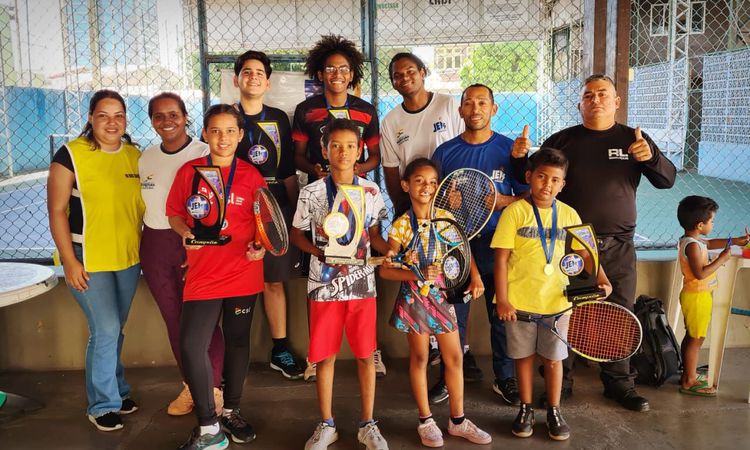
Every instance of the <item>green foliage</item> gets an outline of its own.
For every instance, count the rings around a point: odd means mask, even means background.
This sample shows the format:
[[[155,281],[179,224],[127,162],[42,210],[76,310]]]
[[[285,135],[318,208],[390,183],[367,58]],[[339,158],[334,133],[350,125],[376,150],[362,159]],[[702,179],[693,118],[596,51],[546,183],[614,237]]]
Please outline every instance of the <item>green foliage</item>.
[[[484,43],[476,45],[471,55],[464,63],[459,74],[463,88],[475,83],[485,84],[497,92],[531,92],[536,91],[537,69],[539,62],[539,45],[533,41],[518,41],[516,42],[492,43]]]

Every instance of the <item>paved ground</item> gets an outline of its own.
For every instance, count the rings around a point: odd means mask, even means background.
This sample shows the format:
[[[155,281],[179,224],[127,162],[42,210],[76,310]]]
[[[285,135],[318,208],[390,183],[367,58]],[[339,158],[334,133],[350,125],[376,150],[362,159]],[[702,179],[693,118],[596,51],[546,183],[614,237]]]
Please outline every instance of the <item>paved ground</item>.
[[[515,448],[618,449],[669,449],[746,448],[750,433],[750,405],[746,402],[750,383],[750,349],[730,349],[725,356],[720,394],[716,399],[681,396],[673,382],[658,388],[643,387],[639,390],[651,400],[652,410],[646,413],[629,412],[603,397],[595,367],[579,370],[574,397],[562,406],[573,436],[566,443],[552,443],[547,436],[543,411],[539,411],[534,435],[527,439],[514,438],[509,431],[517,409],[506,405],[492,392],[490,380],[466,386],[466,410],[467,416],[493,435],[493,445],[478,446],[447,436],[444,449]],[[98,431],[84,417],[85,401],[82,371],[0,374],[0,384],[5,390],[29,395],[46,402],[46,407],[38,412],[10,421],[0,412],[0,447],[4,449],[115,450],[174,449],[183,443],[195,421],[192,415],[177,418],[166,416],[166,405],[180,389],[176,368],[128,369],[127,374],[142,410],[125,418],[125,429],[106,434]],[[265,367],[252,366],[248,374],[242,405],[243,412],[257,430],[258,440],[248,445],[231,444],[232,449],[301,449],[313,429],[318,416],[314,385],[286,380]],[[377,384],[376,415],[392,450],[421,448],[416,432],[417,414],[409,389],[406,360],[387,360],[389,373]],[[340,361],[337,368],[334,403],[340,439],[330,450],[359,449],[355,435],[359,402],[355,367],[353,361]],[[444,431],[448,417],[447,403],[434,408],[433,413]],[[483,356],[479,361],[487,376],[490,370],[489,358]],[[534,388],[541,392],[541,379]]]

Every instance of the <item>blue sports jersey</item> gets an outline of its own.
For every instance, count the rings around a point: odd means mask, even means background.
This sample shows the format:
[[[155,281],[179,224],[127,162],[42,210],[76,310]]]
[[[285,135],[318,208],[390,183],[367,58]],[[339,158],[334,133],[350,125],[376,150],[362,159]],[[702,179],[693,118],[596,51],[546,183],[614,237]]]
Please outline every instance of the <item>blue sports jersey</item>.
[[[460,135],[440,145],[433,154],[432,159],[438,166],[438,174],[440,179],[460,168],[473,168],[483,172],[492,178],[499,193],[505,195],[516,195],[529,190],[528,185],[518,183],[511,173],[510,159],[513,142],[514,141],[493,131],[492,137],[486,142],[481,144],[469,144]],[[483,235],[494,233],[501,212],[495,212],[481,233]]]

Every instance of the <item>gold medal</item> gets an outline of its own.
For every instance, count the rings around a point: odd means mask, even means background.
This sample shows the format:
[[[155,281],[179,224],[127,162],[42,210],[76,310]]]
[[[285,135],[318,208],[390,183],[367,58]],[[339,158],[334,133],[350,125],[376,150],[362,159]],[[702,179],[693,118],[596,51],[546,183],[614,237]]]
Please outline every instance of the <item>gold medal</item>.
[[[552,264],[546,264],[544,268],[544,272],[547,276],[551,276],[554,272],[554,269]]]

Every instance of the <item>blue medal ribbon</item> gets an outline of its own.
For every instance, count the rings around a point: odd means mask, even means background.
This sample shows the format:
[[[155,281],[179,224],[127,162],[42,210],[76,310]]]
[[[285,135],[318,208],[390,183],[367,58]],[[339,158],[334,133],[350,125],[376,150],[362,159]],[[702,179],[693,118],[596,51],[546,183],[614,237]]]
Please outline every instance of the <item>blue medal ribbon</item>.
[[[434,263],[436,246],[436,237],[433,229],[429,230],[429,236],[427,252],[426,255],[423,249],[423,245],[419,228],[418,221],[411,207],[408,211],[413,235],[412,239],[407,247],[410,248],[417,248],[420,262],[420,268],[424,268]]]
[[[541,218],[538,207],[535,204],[532,197],[530,195],[529,200],[532,206],[536,221],[539,236],[543,250],[545,254],[546,262],[545,272],[548,276],[552,274],[548,271],[547,267],[552,267],[551,263],[555,247],[555,243],[557,238],[557,215],[556,200],[553,200],[552,205],[552,221],[550,233],[550,243],[548,248],[546,234]]]
[[[226,183],[224,189],[224,201],[223,199],[225,215],[228,208],[229,204],[231,190],[236,169],[237,163],[237,158],[238,157],[234,156],[232,161],[229,175]],[[207,157],[207,165],[212,166],[212,161],[210,153]]]
[[[347,97],[344,105],[340,108],[335,108],[331,106],[324,94],[324,99],[326,106],[327,110],[330,115],[330,110],[333,109],[344,109],[348,111],[349,109],[349,96],[347,93]]]
[[[250,120],[245,113],[244,109],[240,103],[238,103],[238,108],[243,118],[244,126],[251,148],[255,143],[255,139],[250,131],[251,125]],[[265,118],[266,110],[265,104],[263,106],[260,115],[259,122],[263,122]],[[259,144],[262,137],[262,131],[259,125],[257,126],[258,130],[257,141]]]

